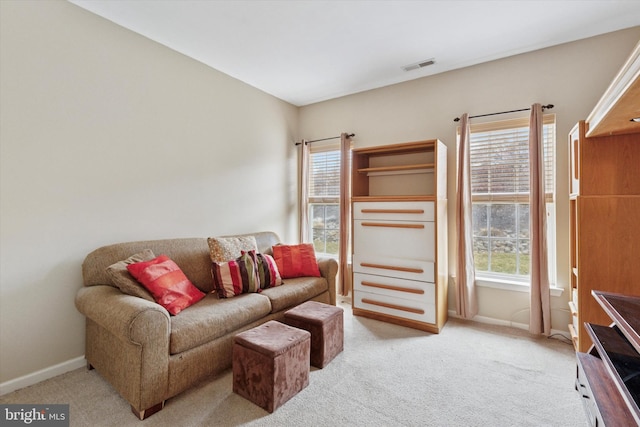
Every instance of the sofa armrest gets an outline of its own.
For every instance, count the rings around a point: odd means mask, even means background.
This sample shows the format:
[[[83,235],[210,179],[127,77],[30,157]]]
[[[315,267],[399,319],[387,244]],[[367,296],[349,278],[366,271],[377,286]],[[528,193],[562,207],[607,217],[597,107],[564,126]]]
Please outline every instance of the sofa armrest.
[[[129,402],[136,413],[141,413],[148,409],[161,404],[166,398],[169,388],[169,362],[170,320],[169,314],[162,306],[138,297],[124,294],[117,289],[107,285],[97,285],[82,288],[77,292],[75,302],[77,309],[87,317],[85,357],[90,365],[96,368],[107,381]]]
[[[170,320],[168,310],[157,304],[141,298],[124,294],[115,288],[105,285],[101,285],[81,288],[77,293],[75,303],[78,310],[88,318],[118,337],[137,344],[143,344],[147,342],[160,340],[166,343],[167,353],[169,346]],[[147,324],[153,322],[153,327]]]
[[[338,262],[333,258],[327,258],[318,258],[317,261],[321,276],[327,280],[329,288],[330,298],[330,302],[332,305],[336,305],[336,280],[338,268]]]

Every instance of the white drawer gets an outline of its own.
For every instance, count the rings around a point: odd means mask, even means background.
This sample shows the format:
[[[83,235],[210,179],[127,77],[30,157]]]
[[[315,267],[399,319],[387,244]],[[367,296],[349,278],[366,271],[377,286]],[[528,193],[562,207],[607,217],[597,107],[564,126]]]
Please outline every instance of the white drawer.
[[[369,274],[379,276],[387,276],[426,282],[434,282],[434,262],[432,261],[372,255],[353,253],[353,272]]]
[[[434,221],[434,202],[404,201],[402,202],[354,202],[353,207],[353,215],[354,219],[364,219],[404,221]]]
[[[354,308],[362,309],[375,312],[432,324],[436,322],[435,308],[435,304],[428,304],[417,300],[413,300],[380,295],[378,294],[361,291],[354,291]]]
[[[417,259],[435,261],[435,231],[433,222],[402,222],[374,220],[354,220],[354,238],[353,247],[354,253],[367,254],[400,258]]]
[[[388,296],[419,301],[435,306],[435,287],[434,283],[402,279],[391,277],[380,276],[358,273],[354,273],[354,289],[356,292],[361,291],[377,294],[383,296]]]

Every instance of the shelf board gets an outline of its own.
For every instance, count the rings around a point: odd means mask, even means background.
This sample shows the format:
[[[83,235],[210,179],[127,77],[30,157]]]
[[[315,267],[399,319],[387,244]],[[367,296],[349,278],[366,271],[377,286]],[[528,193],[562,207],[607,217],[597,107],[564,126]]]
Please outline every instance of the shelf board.
[[[352,202],[360,202],[383,201],[435,201],[437,200],[436,196],[430,195],[370,195],[366,196],[352,196],[351,199]]]
[[[640,356],[635,349],[624,337],[620,330],[616,326],[610,327],[587,323],[585,326],[604,365],[623,398],[637,423],[640,424]]]
[[[421,170],[433,170],[435,166],[434,163],[426,163],[422,164],[400,165],[363,168],[357,169],[358,173],[365,173],[370,174],[374,173],[389,172],[412,171]]]
[[[570,333],[572,344],[573,342],[574,349],[577,349],[578,343],[578,336],[573,325],[574,324],[568,324],[568,328]]]
[[[593,290],[592,295],[608,315],[616,324],[627,339],[639,354],[640,352],[640,297],[636,297],[624,295]]]
[[[586,136],[591,137],[640,132],[640,123],[631,121],[632,118],[639,117],[640,113],[640,107],[637,101],[640,97],[640,41],[628,59],[587,118],[588,128]]]
[[[354,153],[359,153],[369,155],[383,155],[408,154],[419,152],[434,151],[439,141],[437,140],[427,140],[423,141],[419,141],[396,144],[375,146],[369,147],[355,148],[351,151]]]
[[[576,316],[578,315],[578,311],[576,306],[574,302],[573,301],[569,301],[568,306],[569,304],[570,311],[572,316]]]

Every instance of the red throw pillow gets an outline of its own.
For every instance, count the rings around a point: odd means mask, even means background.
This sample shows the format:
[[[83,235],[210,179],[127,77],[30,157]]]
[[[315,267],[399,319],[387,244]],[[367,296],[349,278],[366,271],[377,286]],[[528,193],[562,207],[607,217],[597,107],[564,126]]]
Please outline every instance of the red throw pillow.
[[[153,296],[157,303],[166,308],[172,315],[176,315],[184,309],[194,304],[202,299],[206,295],[192,284],[175,262],[170,259],[165,255],[161,255],[151,260],[135,263],[127,265],[127,269],[133,277],[143,285]]]
[[[315,254],[313,244],[307,243],[294,245],[277,245],[272,247],[273,255],[280,274],[283,279],[287,278],[304,277],[321,277]]]

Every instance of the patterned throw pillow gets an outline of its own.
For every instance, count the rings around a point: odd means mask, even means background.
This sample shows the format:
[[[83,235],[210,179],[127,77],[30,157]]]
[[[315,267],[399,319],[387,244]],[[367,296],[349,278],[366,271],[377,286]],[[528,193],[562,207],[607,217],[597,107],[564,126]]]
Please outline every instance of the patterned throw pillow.
[[[215,287],[220,298],[230,298],[245,293],[260,292],[260,283],[257,264],[257,259],[255,251],[250,251],[244,253],[236,259],[228,262],[212,262],[212,274]]]
[[[308,243],[294,245],[277,245],[272,247],[273,255],[282,279],[300,277],[321,277],[313,245]]]
[[[106,272],[111,279],[113,285],[121,290],[120,291],[126,294],[142,298],[155,303],[154,297],[137,281],[133,278],[127,269],[127,265],[139,262],[152,260],[155,256],[151,249],[146,249],[143,251],[133,255],[126,259],[113,264],[106,268]]]
[[[276,263],[271,255],[258,253],[256,255],[258,272],[261,289],[278,286],[283,284],[283,282]]]
[[[242,255],[242,251],[249,251],[253,250],[257,252],[258,249],[256,240],[254,236],[244,236],[240,237],[211,237],[207,239],[210,251],[211,262],[227,262],[235,259]]]
[[[175,262],[170,259],[165,255],[161,255],[151,260],[129,264],[127,268],[131,275],[143,285],[153,296],[156,302],[166,308],[172,315],[176,315],[186,308],[201,300],[206,295],[196,287],[190,281]]]

